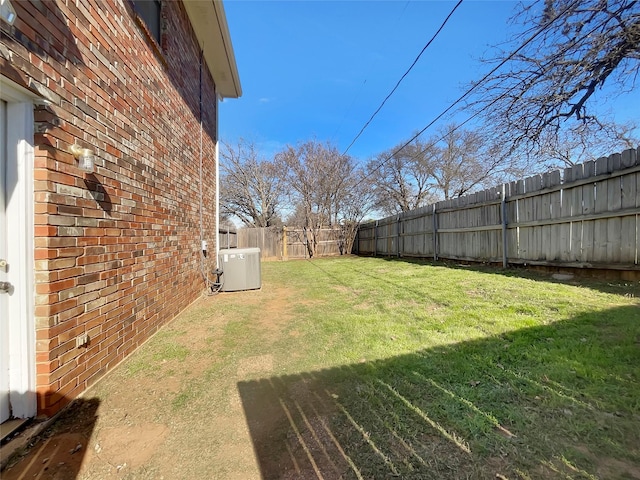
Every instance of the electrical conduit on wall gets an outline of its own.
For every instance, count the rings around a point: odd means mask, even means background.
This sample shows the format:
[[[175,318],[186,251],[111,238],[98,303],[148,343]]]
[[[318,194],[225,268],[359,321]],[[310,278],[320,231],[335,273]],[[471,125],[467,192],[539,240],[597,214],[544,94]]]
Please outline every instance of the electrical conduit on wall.
[[[203,121],[202,98],[202,78],[203,58],[204,52],[202,48],[200,52],[199,71],[199,120],[200,124],[199,141],[199,209],[200,241],[201,246],[200,255],[200,264],[201,272],[206,284],[205,291],[208,294],[214,294],[219,292],[222,286],[218,282],[210,279],[206,270],[205,259],[205,254],[206,248],[204,230],[203,212],[204,208],[203,187]],[[219,243],[218,239],[219,233],[219,185],[218,122],[217,93],[216,91],[215,118],[215,140],[214,144],[215,178],[215,206],[216,210],[215,217],[215,233],[216,243],[215,247],[216,263],[216,269],[219,269],[218,251],[219,253]]]

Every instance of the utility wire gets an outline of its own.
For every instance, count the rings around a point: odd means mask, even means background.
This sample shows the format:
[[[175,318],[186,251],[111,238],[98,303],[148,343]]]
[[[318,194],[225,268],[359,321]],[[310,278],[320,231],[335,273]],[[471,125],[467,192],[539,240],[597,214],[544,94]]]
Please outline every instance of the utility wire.
[[[463,1],[464,0],[459,0],[454,7],[441,24],[439,28],[423,48],[411,65],[398,81],[391,91],[382,102],[375,112],[371,116],[345,150],[342,155],[346,155],[349,150],[369,125],[373,119],[380,111],[387,101],[394,93],[404,79],[414,67],[424,52],[428,48],[443,29],[450,18]]]
[[[472,88],[452,104],[448,109],[443,112],[431,122],[414,137],[409,142],[409,143],[419,136],[452,107],[459,102],[474,89],[481,84],[507,61],[517,53],[538,35],[542,32],[538,31],[533,37],[529,39],[515,51],[511,53],[510,57],[503,61],[499,65],[486,75]],[[481,113],[489,108],[510,94],[514,90],[519,86],[515,84],[482,108],[476,112],[464,121],[451,129],[451,133],[456,131]],[[423,154],[426,150],[448,136],[445,134],[433,142],[429,143],[425,148],[411,157],[412,159],[416,159],[419,155]],[[594,27],[586,34],[589,35],[598,29],[606,23],[606,21]],[[564,15],[575,4],[580,3],[578,0],[561,12],[560,15]],[[408,145],[406,144],[393,154],[399,153],[400,150]]]
[[[358,182],[358,184],[368,178],[401,151],[450,111],[459,103],[467,97],[490,77],[494,73],[511,59],[555,22],[562,17],[572,8],[582,0],[575,0],[551,20],[543,25],[540,29],[533,34],[506,58],[497,65],[478,82],[476,83],[438,115],[416,134],[390,154],[384,159]],[[478,111],[462,123],[452,130],[454,131],[458,129],[485,110],[490,107],[510,91],[511,89]],[[442,137],[428,145],[425,149],[424,149],[411,158],[416,157],[438,142],[446,137],[444,134]]]

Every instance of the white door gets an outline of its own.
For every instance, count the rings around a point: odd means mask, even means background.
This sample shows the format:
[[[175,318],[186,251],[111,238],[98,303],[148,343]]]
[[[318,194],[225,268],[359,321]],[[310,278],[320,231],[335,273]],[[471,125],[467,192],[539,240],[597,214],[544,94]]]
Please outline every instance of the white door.
[[[0,418],[0,423],[10,418],[9,385],[9,330],[8,307],[6,284],[0,284],[0,305]],[[0,282],[8,282],[5,263],[7,256],[7,239],[6,204],[7,139],[6,118],[7,105],[5,101],[0,101]]]
[[[0,76],[0,422],[12,418],[27,418],[36,415],[36,397],[34,292],[33,269],[34,265],[33,192],[34,137],[33,124],[34,96]]]

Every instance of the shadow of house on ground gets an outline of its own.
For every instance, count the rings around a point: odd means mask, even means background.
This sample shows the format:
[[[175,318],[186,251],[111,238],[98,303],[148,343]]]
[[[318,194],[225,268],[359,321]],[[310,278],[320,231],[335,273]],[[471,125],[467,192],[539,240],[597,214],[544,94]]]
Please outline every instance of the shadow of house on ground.
[[[12,480],[36,478],[40,480],[73,480],[78,478],[82,464],[88,453],[87,447],[98,418],[97,411],[101,401],[95,397],[90,399],[76,399],[69,406],[56,420],[54,424],[33,440],[23,454],[18,453],[2,472],[1,476],[2,480]]]
[[[640,307],[630,306],[581,315],[570,320],[387,359],[310,372],[241,382],[237,386],[263,479],[352,478],[454,479],[537,478],[640,478]]]

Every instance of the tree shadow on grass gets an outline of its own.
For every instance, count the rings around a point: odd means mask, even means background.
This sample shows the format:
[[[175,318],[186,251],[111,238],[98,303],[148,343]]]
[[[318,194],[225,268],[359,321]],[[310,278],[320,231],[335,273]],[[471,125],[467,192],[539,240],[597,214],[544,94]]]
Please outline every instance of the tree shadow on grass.
[[[586,314],[554,324],[515,331],[494,337],[444,346],[387,359],[298,374],[239,382],[237,386],[263,479],[324,478],[396,478],[411,479],[474,478],[640,478],[640,308],[631,306]]]

